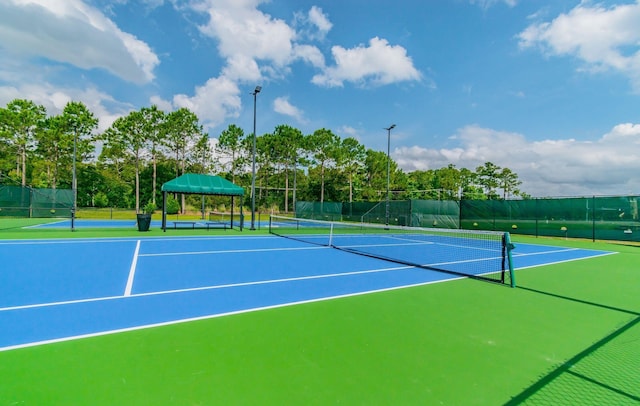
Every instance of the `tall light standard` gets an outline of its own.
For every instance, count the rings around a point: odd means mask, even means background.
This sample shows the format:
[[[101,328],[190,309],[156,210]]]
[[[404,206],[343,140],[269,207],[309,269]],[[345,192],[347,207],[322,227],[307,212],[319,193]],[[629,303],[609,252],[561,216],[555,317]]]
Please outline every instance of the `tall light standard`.
[[[252,201],[251,218],[251,225],[250,230],[255,230],[255,192],[256,170],[256,137],[257,139],[256,130],[256,114],[257,94],[262,90],[261,86],[257,86],[252,94],[254,97],[254,104],[253,127],[253,139],[252,162],[252,174],[251,197]]]
[[[387,161],[387,177],[386,210],[386,225],[389,226],[390,208],[390,138],[391,130],[397,125],[393,124],[385,129],[388,133],[388,138]]]
[[[73,151],[72,176],[72,187],[73,201],[71,211],[71,231],[75,231],[75,220],[77,204],[77,183],[76,166],[77,134],[74,130]]]

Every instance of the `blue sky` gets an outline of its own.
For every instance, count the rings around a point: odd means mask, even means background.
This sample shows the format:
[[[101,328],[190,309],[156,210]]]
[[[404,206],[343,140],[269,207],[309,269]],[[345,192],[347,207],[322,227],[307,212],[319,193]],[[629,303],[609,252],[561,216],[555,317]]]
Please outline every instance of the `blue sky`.
[[[640,194],[640,1],[498,0],[398,1],[375,0],[184,0],[5,0],[0,3],[0,106],[16,98],[27,98],[45,106],[50,114],[58,114],[69,100],[81,100],[99,117],[101,130],[108,127],[118,116],[155,103],[167,112],[185,106],[197,113],[212,139],[230,124],[237,124],[250,134],[253,123],[253,90],[257,84],[263,88],[257,99],[257,133],[271,132],[278,124],[289,124],[309,133],[324,126],[342,137],[353,136],[370,149],[386,151],[387,133],[383,128],[396,123],[391,140],[391,154],[404,170],[435,169],[451,164],[472,169],[488,161],[515,171],[523,182],[522,189],[533,196],[561,196],[617,194]]]

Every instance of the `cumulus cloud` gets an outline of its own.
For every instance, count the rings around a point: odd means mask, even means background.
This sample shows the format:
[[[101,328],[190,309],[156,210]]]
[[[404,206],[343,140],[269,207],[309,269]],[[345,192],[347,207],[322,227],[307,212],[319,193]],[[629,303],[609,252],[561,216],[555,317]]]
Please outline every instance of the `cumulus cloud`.
[[[190,9],[207,17],[207,21],[199,26],[201,33],[216,40],[219,53],[227,63],[218,77],[209,82],[233,84],[237,87],[245,82],[253,84],[281,78],[290,73],[292,63],[302,61],[323,72],[312,79],[313,83],[323,86],[341,86],[346,81],[362,84],[382,85],[409,80],[420,80],[421,75],[415,68],[405,49],[399,46],[392,46],[385,39],[373,38],[367,47],[362,46],[347,50],[339,46],[333,47],[333,55],[336,61],[336,66],[327,68],[324,55],[317,46],[303,41],[323,40],[332,27],[332,23],[321,8],[314,6],[306,13],[296,13],[292,26],[257,9],[265,0],[197,0],[189,4]],[[175,105],[192,106],[197,113],[201,110],[211,125],[221,122],[223,118],[237,116],[238,105],[204,93],[218,90],[217,86],[204,86],[198,88],[196,96],[177,95],[171,103]],[[303,113],[284,98],[275,99],[273,106],[276,112],[304,121]],[[218,108],[212,110],[209,103],[200,107],[200,100],[214,103],[218,99]],[[224,92],[228,96],[235,93]]]
[[[640,0],[632,4],[616,5],[608,8],[599,4],[593,5],[583,2],[565,14],[561,14],[550,22],[537,22],[530,25],[518,35],[520,48],[538,48],[548,56],[572,56],[583,62],[581,69],[593,72],[600,72],[610,70],[619,72],[627,76],[636,92],[640,92],[640,23]]]
[[[275,112],[291,117],[295,119],[299,122],[305,122],[304,115],[303,111],[298,108],[290,103],[287,97],[279,97],[274,100],[273,107]]]
[[[473,125],[462,128],[450,138],[459,145],[448,149],[432,149],[416,146],[396,148],[392,156],[404,170],[424,170],[445,167],[450,164],[473,170],[487,162],[492,162],[498,166],[510,168],[517,173],[523,182],[521,190],[534,196],[554,196],[640,193],[640,179],[632,174],[640,172],[640,124],[627,123],[616,126],[609,132],[596,141],[581,141],[573,139],[530,141],[522,134],[494,130]]]
[[[41,0],[8,0],[0,3],[0,46],[14,54],[24,57],[43,57],[52,61],[67,63],[82,69],[104,69],[125,80],[136,83],[145,83],[153,80],[155,67],[159,64],[159,59],[147,44],[128,33],[122,31],[109,19],[96,9],[87,5],[80,0],[53,1]]]
[[[342,87],[346,81],[361,84],[385,85],[396,82],[407,81],[420,81],[422,75],[413,65],[412,59],[408,56],[405,48],[397,45],[390,45],[387,40],[375,37],[369,41],[368,46],[362,45],[349,49],[338,46],[332,47],[332,54],[336,64],[325,69],[323,73],[314,76],[312,82],[318,85],[330,87]]]
[[[125,114],[132,109],[132,106],[115,100],[112,96],[99,90],[92,86],[83,89],[71,88],[63,88],[47,83],[27,83],[19,86],[0,86],[0,105],[5,105],[15,99],[26,99],[44,107],[49,115],[56,115],[61,113],[68,102],[75,101],[79,101],[85,104],[90,111],[99,119],[98,131],[103,131],[110,126],[117,117]]]
[[[237,83],[223,76],[209,79],[204,85],[196,87],[194,96],[182,94],[175,95],[172,101],[172,105],[178,108],[184,107],[189,109],[199,117],[204,127],[214,127],[222,123],[228,117],[238,117],[241,107],[240,90]]]
[[[324,13],[322,9],[316,6],[312,6],[310,10],[306,13],[299,12],[295,13],[294,26],[296,27],[299,37],[305,38],[311,40],[324,40],[328,32],[332,29],[333,25],[326,14]]]
[[[292,59],[293,43],[296,33],[285,21],[274,18],[256,8],[263,1],[257,0],[205,0],[194,5],[195,9],[208,15],[208,21],[199,27],[203,34],[218,40],[218,51],[222,57],[229,59],[261,60],[275,68],[285,67]]]
[[[323,13],[322,9],[316,6],[312,6],[308,14],[309,16],[309,21],[315,26],[316,26],[322,37],[331,30],[332,24],[329,20],[327,16]]]

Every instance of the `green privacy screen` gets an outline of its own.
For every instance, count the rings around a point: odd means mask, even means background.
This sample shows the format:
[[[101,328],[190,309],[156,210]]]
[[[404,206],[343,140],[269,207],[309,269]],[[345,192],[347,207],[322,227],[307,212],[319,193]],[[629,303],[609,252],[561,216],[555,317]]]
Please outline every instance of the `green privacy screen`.
[[[548,198],[518,200],[467,200],[457,201],[435,200],[409,200],[389,202],[387,220],[387,202],[362,202],[342,203],[296,202],[296,217],[301,218],[337,221],[346,221],[419,227],[500,231],[527,235],[628,241],[640,241],[640,222],[638,208],[639,196],[608,196],[604,197]]]
[[[69,189],[39,189],[27,187],[15,186],[4,186],[0,185],[0,216],[7,217],[70,217],[73,204],[73,191]]]

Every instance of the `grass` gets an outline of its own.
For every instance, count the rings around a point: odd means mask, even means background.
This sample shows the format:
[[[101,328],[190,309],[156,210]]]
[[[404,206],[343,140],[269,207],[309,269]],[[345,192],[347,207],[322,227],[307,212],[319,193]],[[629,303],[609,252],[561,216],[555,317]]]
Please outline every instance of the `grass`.
[[[517,273],[519,288],[513,289],[470,279],[311,303],[15,350],[0,353],[0,405],[29,404],[102,405],[206,405],[210,404],[311,405],[342,404],[356,405],[415,404],[485,405],[508,404],[638,404],[640,393],[637,383],[640,360],[638,341],[640,337],[638,289],[640,282],[640,247],[589,242],[515,237],[515,241],[618,251],[616,255],[522,270]]]

